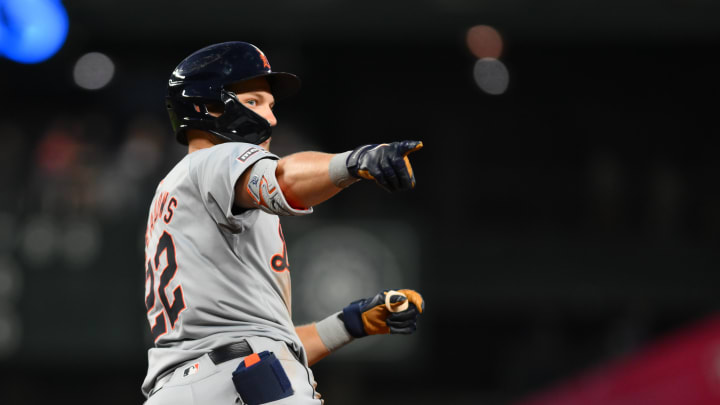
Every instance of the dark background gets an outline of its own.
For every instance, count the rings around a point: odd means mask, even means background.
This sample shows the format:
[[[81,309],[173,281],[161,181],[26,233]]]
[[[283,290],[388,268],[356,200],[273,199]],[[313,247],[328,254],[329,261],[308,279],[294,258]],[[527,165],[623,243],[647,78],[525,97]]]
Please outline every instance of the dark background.
[[[370,351],[405,338],[412,349],[387,361],[352,353],[329,358],[312,369],[329,404],[384,403],[508,404],[641,348],[718,311],[720,212],[717,152],[719,7],[711,1],[551,2],[402,1],[358,3],[326,0],[248,4],[238,1],[79,1],[65,1],[71,23],[67,43],[54,58],[33,66],[0,59],[2,106],[0,117],[0,224],[0,257],[12,284],[0,299],[5,347],[0,350],[0,402],[4,404],[70,403],[139,403],[149,341],[143,301],[143,233],[154,186],[185,152],[173,140],[163,101],[166,78],[181,59],[202,46],[228,40],[250,41],[266,52],[274,70],[295,72],[304,80],[301,94],[278,105],[273,149],[280,155],[308,148],[338,153],[362,144],[405,139],[422,139],[426,148],[411,156],[418,182],[414,191],[391,195],[369,183],[358,184],[317,208],[309,224],[362,224],[399,256],[414,256],[414,267],[401,270],[428,302],[415,336],[374,338]],[[503,95],[488,95],[472,79],[476,58],[465,45],[466,30],[477,24],[491,25],[503,35],[502,61],[509,71],[509,87]],[[72,66],[80,55],[90,51],[106,53],[116,63],[114,81],[99,91],[83,90],[72,83]],[[303,217],[284,221],[291,264],[307,226]],[[383,237],[400,226],[413,243]],[[314,283],[303,279],[303,266],[292,267],[295,283]],[[295,309],[314,305],[311,299],[294,300]]]

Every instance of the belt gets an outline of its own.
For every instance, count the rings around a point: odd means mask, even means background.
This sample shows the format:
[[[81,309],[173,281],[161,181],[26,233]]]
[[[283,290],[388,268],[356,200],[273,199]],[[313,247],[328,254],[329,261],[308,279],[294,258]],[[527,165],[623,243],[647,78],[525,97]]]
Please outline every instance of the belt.
[[[209,353],[207,354],[216,366],[217,365],[239,357],[245,357],[253,353],[253,352],[246,340],[218,347]]]
[[[246,340],[241,341],[221,346],[208,353],[208,355],[212,362],[216,365],[241,357],[245,357],[253,353],[253,352]],[[160,390],[165,383],[171,378],[176,368],[172,368],[159,376],[156,380],[155,388],[150,392],[149,396]]]

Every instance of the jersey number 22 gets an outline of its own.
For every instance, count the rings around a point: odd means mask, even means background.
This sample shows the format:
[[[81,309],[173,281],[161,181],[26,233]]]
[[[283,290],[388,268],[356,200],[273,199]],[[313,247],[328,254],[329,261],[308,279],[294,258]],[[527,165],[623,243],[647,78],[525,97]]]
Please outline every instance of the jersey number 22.
[[[146,270],[146,284],[147,292],[145,302],[148,313],[155,307],[158,297],[162,307],[159,314],[154,317],[154,326],[151,321],[151,333],[155,342],[168,331],[168,322],[170,329],[173,329],[180,315],[180,313],[186,308],[182,288],[179,284],[172,292],[172,300],[167,296],[166,288],[175,276],[177,271],[176,255],[174,242],[172,237],[168,232],[164,231],[158,242],[156,252],[153,258],[148,260]],[[166,260],[166,266],[162,269],[157,269],[164,253]],[[159,281],[156,289],[155,283],[156,279],[155,274],[159,274]]]

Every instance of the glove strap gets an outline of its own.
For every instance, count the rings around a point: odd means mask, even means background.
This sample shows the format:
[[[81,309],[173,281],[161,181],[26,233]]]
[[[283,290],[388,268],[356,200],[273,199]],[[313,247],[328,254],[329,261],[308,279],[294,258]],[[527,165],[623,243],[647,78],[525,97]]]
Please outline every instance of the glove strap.
[[[342,312],[338,312],[316,323],[316,328],[321,340],[328,350],[332,352],[352,341],[354,338],[349,334],[341,317]]]
[[[367,335],[361,313],[361,301],[355,301],[344,308],[342,312],[342,320],[347,330],[353,337],[358,338],[363,337]]]
[[[352,176],[347,166],[347,159],[353,151],[348,151],[343,153],[337,154],[331,158],[329,165],[329,176],[331,180],[337,187],[344,188],[360,180]]]

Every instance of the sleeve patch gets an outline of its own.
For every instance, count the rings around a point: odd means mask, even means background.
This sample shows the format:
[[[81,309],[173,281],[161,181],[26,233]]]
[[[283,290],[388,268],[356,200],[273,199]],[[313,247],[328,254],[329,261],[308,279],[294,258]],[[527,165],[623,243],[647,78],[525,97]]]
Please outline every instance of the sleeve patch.
[[[252,156],[257,153],[260,152],[260,149],[253,147],[252,147],[248,149],[236,159],[244,163],[245,162]]]

